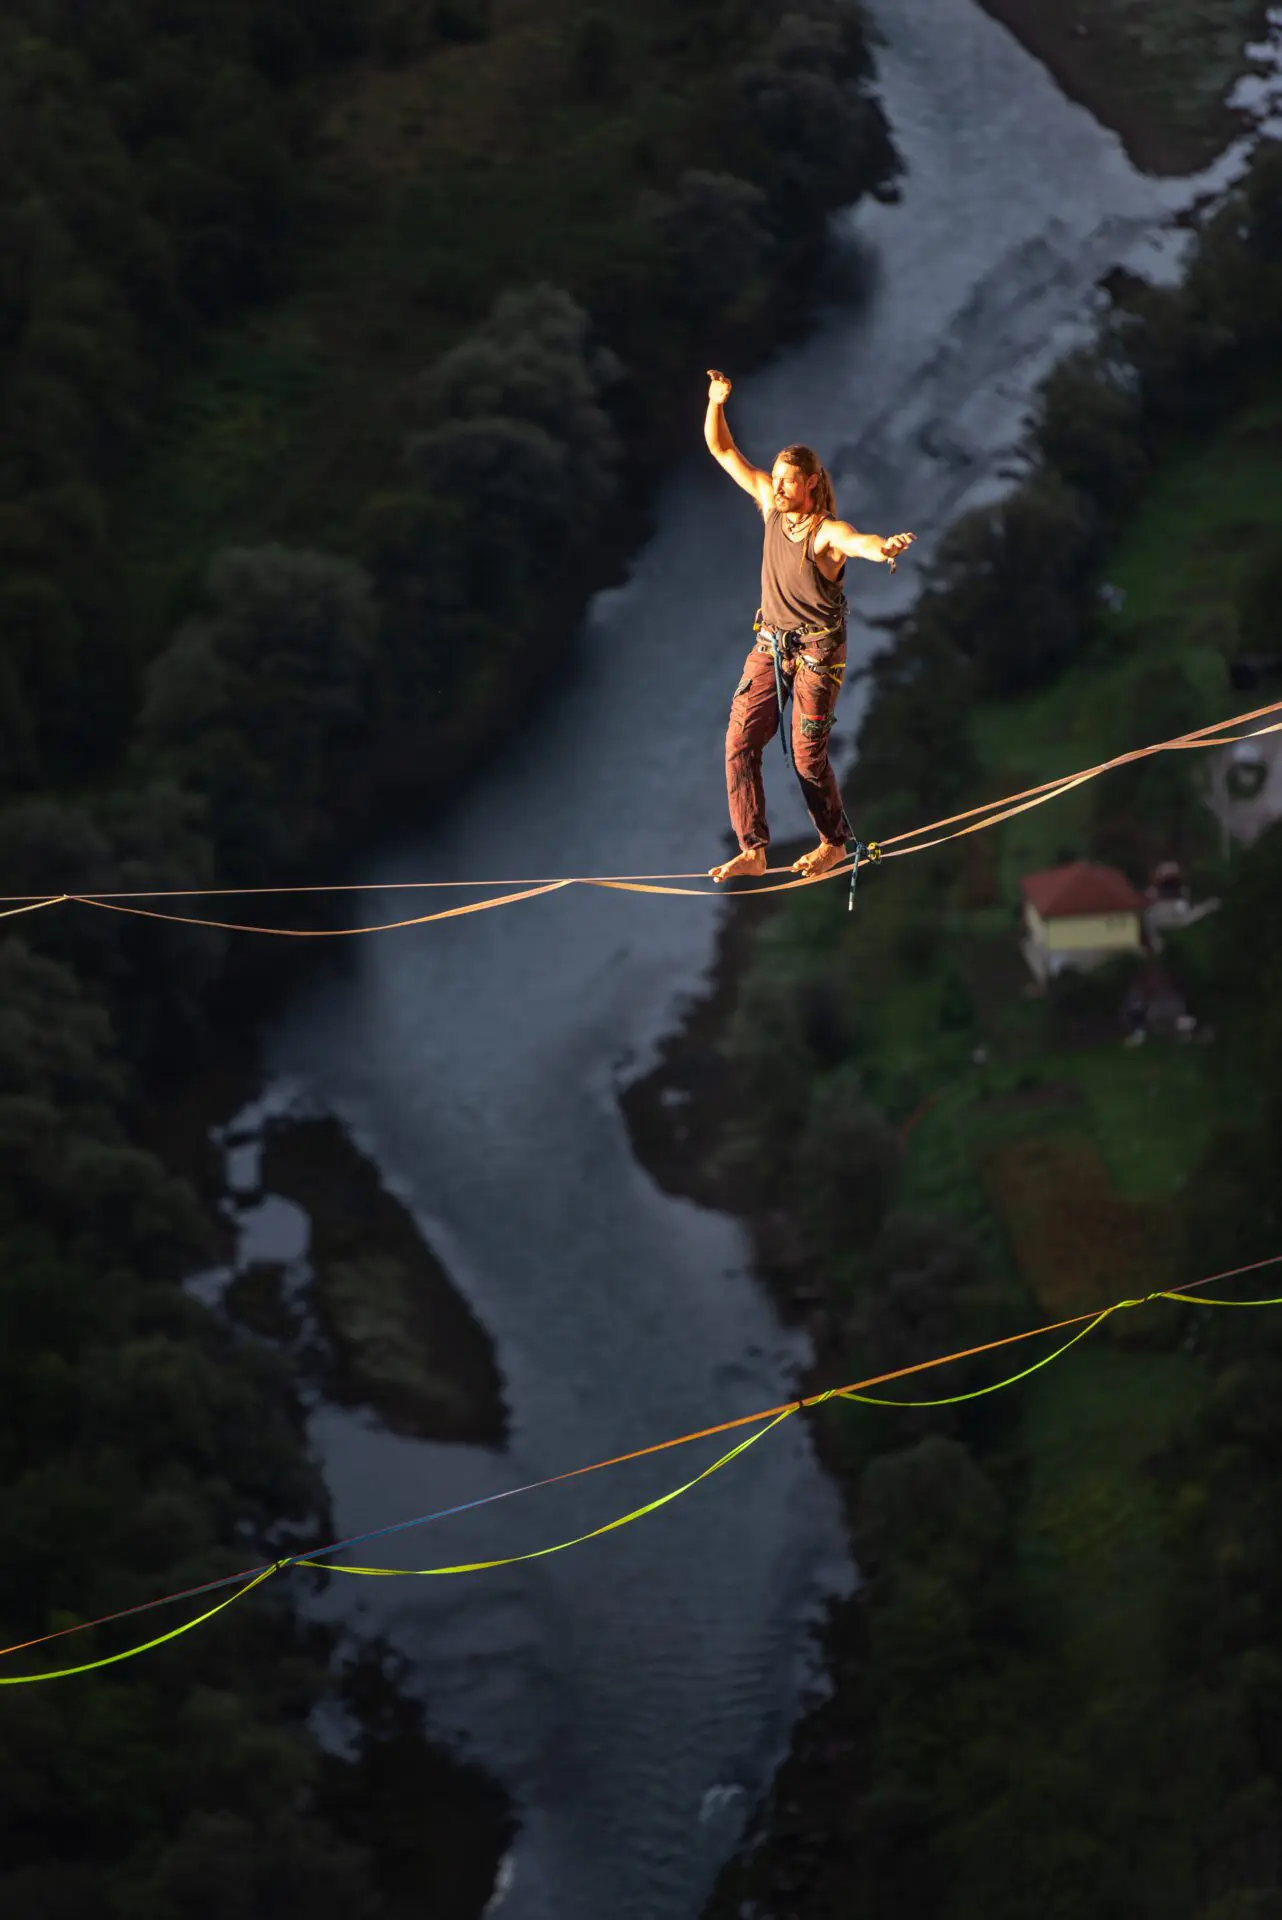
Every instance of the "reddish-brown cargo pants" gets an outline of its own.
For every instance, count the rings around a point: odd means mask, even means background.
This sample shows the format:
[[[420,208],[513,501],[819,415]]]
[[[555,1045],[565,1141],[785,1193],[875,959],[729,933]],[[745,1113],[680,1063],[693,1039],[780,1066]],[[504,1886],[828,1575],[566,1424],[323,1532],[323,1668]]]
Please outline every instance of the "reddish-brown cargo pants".
[[[848,834],[840,791],[828,758],[828,741],[846,664],[845,631],[818,639],[803,635],[780,640],[785,693],[792,691],[792,758],[807,807],[821,838],[832,844],[843,843]],[[726,740],[726,775],[731,823],[742,849],[768,845],[769,838],[761,767],[763,751],[778,729],[780,719],[773,658],[769,642],[763,639],[750,652],[732,702]]]

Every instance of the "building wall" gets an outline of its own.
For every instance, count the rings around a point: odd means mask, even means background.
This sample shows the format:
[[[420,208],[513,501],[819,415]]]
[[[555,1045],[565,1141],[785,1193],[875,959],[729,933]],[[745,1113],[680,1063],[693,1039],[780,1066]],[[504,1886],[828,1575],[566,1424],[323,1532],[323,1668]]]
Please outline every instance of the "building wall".
[[[1105,953],[1139,949],[1142,944],[1139,914],[1130,912],[1068,917],[1046,921],[1030,903],[1025,902],[1025,918],[1030,938],[1052,954]]]

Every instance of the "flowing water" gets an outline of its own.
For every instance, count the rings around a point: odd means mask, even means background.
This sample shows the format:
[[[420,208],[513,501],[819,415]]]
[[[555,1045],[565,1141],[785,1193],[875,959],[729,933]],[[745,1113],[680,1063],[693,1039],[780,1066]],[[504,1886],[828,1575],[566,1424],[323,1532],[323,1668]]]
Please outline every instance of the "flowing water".
[[[750,1274],[738,1225],[662,1194],[633,1160],[616,1098],[707,973],[719,909],[709,901],[572,890],[476,917],[357,943],[347,971],[304,993],[268,1039],[276,1102],[316,1101],[341,1115],[415,1214],[494,1339],[513,1421],[508,1455],[395,1439],[358,1416],[329,1409],[313,1420],[343,1533],[464,1501],[785,1399],[801,1355]],[[331,1602],[408,1653],[435,1729],[484,1762],[512,1792],[522,1824],[493,1907],[506,1920],[693,1920],[786,1743],[806,1674],[807,1627],[825,1597],[852,1579],[834,1494],[818,1470],[802,1419],[796,1419],[664,1511],[593,1543],[519,1567],[450,1580],[340,1582]],[[1192,188],[1141,180],[1106,135],[971,0],[880,0],[879,82],[906,167],[901,200],[837,221],[833,244],[857,262],[864,291],[765,371],[736,387],[729,417],[744,449],[764,466],[788,440],[812,440],[829,458],[842,507],[859,525],[918,531],[920,557],[957,509],[999,481],[1037,375],[1095,309],[1097,281],[1117,262],[1152,266],[1172,252],[1160,231]],[[705,869],[726,843],[721,737],[754,606],[761,529],[750,504],[700,451],[702,386],[691,380],[690,458],[662,488],[655,534],[622,586],[593,603],[578,661],[557,704],[447,819],[390,845],[367,877],[456,879]],[[689,1478],[718,1451],[707,1443],[379,1542],[374,1561],[420,1567],[526,1552],[584,1531]],[[865,620],[903,608],[912,593],[912,563],[897,574],[851,564],[852,663],[879,638]],[[777,832],[798,835],[806,826],[779,752],[766,759]],[[849,739],[854,690],[837,734]]]

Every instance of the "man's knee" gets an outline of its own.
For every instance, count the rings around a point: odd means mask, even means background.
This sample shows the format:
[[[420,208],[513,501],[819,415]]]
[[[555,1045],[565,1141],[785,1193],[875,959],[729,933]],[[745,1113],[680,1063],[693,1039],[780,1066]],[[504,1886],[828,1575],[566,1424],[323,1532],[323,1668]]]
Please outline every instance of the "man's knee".
[[[725,738],[725,778],[731,782],[751,780],[762,763],[762,749],[752,741],[726,733]]]
[[[764,716],[750,708],[734,706],[731,711],[725,744],[727,758],[759,756],[777,728],[777,716],[772,708]]]

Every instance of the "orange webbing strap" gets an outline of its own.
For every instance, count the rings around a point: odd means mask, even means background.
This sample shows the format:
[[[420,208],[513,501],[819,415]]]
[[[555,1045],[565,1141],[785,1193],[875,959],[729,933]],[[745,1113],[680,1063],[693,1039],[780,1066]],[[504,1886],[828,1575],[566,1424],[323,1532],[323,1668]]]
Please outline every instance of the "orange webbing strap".
[[[460,917],[534,898],[576,884],[571,880],[557,880],[516,892],[428,914],[375,925],[343,928],[287,928],[228,922],[149,909],[102,897],[69,894],[63,898],[118,913],[217,930],[302,938],[331,938],[396,930]]]

